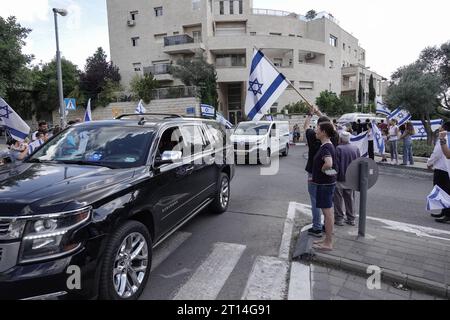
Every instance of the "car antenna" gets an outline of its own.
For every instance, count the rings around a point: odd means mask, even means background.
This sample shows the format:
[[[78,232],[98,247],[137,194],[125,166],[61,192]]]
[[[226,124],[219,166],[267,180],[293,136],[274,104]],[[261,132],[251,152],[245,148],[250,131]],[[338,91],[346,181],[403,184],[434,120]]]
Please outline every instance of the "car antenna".
[[[142,118],[141,119],[138,124],[138,125],[143,126],[146,122],[146,121],[144,117]]]

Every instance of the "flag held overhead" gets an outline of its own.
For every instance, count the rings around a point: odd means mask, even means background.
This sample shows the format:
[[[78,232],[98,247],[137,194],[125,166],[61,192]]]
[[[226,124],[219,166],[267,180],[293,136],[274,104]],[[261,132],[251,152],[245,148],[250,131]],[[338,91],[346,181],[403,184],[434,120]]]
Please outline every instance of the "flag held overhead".
[[[261,51],[255,49],[251,66],[249,80],[247,86],[247,95],[245,107],[246,114],[249,120],[257,121],[261,120],[273,104],[290,84],[284,75],[280,73],[264,55]]]
[[[14,110],[0,97],[0,119],[12,138],[18,141],[22,141],[27,138],[30,132],[30,128]]]

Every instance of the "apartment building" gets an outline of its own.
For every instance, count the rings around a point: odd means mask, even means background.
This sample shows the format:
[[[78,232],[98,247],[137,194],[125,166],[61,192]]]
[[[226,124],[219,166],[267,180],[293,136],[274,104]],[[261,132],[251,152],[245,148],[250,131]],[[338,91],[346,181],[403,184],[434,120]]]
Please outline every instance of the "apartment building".
[[[323,90],[328,90],[358,97],[359,82],[362,82],[367,100],[369,76],[373,73],[377,93],[381,92],[382,77],[366,68],[366,51],[360,47],[358,39],[340,27],[339,22],[330,14],[322,12],[311,20],[301,15],[283,11],[254,8],[252,0],[107,0],[111,55],[112,60],[120,69],[123,87],[127,87],[134,76],[150,71],[163,86],[173,86],[182,84],[170,74],[170,65],[175,64],[181,59],[190,58],[200,54],[204,55],[208,62],[215,65],[218,75],[219,99],[219,110],[233,122],[239,121],[243,117],[246,95],[248,88],[248,77],[254,48],[260,48],[265,54],[306,98],[312,103]],[[271,111],[281,111],[285,105],[299,100],[298,93],[288,88],[273,106]]]

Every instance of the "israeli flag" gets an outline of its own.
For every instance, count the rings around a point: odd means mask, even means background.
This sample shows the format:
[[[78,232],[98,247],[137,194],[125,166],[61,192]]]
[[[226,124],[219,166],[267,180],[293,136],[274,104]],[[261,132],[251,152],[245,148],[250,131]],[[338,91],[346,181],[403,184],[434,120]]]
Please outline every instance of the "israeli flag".
[[[391,111],[388,107],[387,105],[382,102],[382,98],[381,97],[377,97],[376,100],[376,113],[378,114],[382,114],[388,116],[388,117],[391,116]]]
[[[146,110],[143,104],[143,100],[141,99],[139,102],[139,103],[135,111],[136,114],[142,114],[146,113]]]
[[[400,108],[398,108],[394,111],[391,114],[388,118],[390,120],[397,120],[399,126],[403,125],[405,123],[410,120],[412,116],[411,115],[409,112],[404,109]]]
[[[225,118],[220,112],[216,111],[215,111],[214,107],[205,104],[201,104],[201,113],[203,117],[205,117],[214,119],[214,113],[216,113],[216,121],[220,123],[226,127],[227,129],[231,129],[234,125],[226,119]]]
[[[30,128],[14,110],[0,97],[0,119],[12,138],[18,141],[24,141],[25,138],[27,138],[30,132]]]
[[[450,208],[450,195],[449,195],[443,190],[438,186],[436,185],[431,193],[427,198],[427,211],[439,210],[446,209]]]
[[[91,103],[91,99],[89,99],[86,110],[84,118],[84,122],[88,122],[92,121]]]
[[[385,143],[381,130],[379,129],[375,120],[373,120],[372,123],[372,132],[374,139],[374,150],[376,153],[381,154],[381,155],[385,153]]]
[[[411,121],[411,122],[414,127],[415,131],[415,135],[411,136],[413,140],[426,140],[427,138],[427,134],[424,126],[422,122],[423,121]],[[431,123],[431,128],[432,132],[434,132],[439,129],[442,125],[443,124],[443,120],[441,119],[437,119],[439,120],[432,120]]]
[[[250,71],[250,75],[247,87],[247,95],[245,109],[246,114],[249,120],[257,121],[261,120],[273,104],[290,84],[284,75],[280,73],[264,55],[260,50],[254,50],[253,58]]]
[[[358,147],[361,157],[368,157],[368,131],[364,132],[359,135],[351,137],[350,142],[352,144]]]

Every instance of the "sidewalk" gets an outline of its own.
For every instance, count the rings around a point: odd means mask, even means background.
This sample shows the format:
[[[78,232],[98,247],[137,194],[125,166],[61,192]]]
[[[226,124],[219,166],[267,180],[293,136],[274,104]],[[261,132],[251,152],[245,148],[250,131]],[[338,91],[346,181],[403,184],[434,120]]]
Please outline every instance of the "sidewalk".
[[[442,230],[442,234],[438,234],[435,229],[422,228],[424,232],[420,232],[416,229],[410,228],[406,225],[399,226],[387,225],[383,222],[371,219],[367,222],[366,238],[357,237],[358,228],[349,226],[339,227],[335,226],[334,245],[334,251],[328,252],[315,252],[312,246],[316,238],[308,237],[306,230],[300,234],[293,257],[295,259],[306,260],[324,264],[328,267],[337,268],[367,277],[370,276],[367,272],[369,266],[378,266],[381,270],[382,281],[400,284],[407,288],[420,290],[435,295],[446,298],[450,298],[450,231]]]
[[[375,156],[375,160],[378,164],[379,166],[393,168],[397,168],[401,170],[407,169],[408,170],[426,171],[432,173],[432,171],[428,170],[426,160],[428,159],[422,158],[415,158],[415,162],[414,165],[409,165],[405,166],[401,165],[403,160],[402,161],[401,155],[399,161],[399,165],[395,165],[390,163],[390,157],[387,157],[388,161],[389,162],[381,162],[382,158],[378,156]]]

